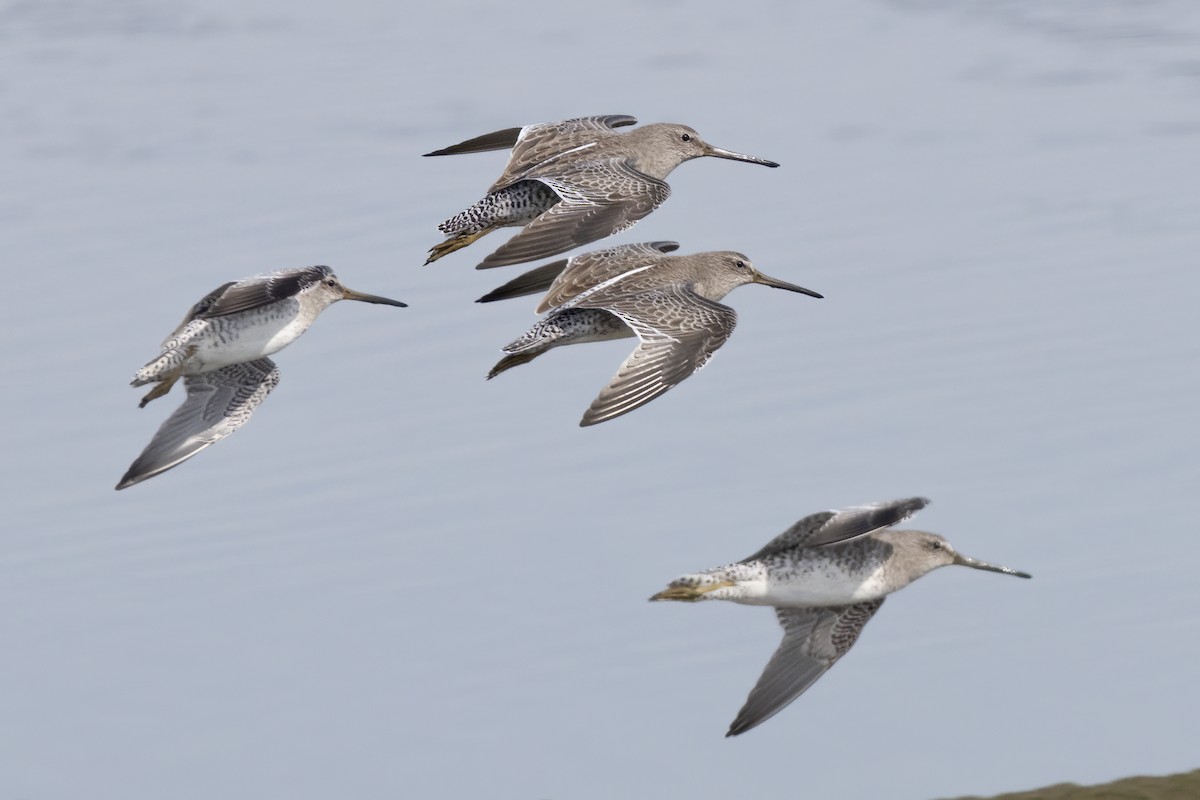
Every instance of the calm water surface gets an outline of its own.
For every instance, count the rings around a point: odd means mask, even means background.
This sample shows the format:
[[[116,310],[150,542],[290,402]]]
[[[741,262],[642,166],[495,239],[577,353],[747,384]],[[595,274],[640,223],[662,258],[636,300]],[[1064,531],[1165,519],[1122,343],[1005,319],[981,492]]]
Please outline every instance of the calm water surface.
[[[1199,483],[1195,312],[1200,241],[1200,10],[1192,2],[843,2],[570,6],[441,4],[31,0],[0,4],[0,247],[7,260],[0,467],[6,509],[0,557],[0,796],[16,798],[411,797],[586,798],[732,795],[921,798],[1181,770],[1197,766],[1200,637],[1191,500]],[[502,168],[504,154],[422,160],[417,154],[496,128],[599,112],[690,123],[715,144],[781,161],[778,171],[703,159],[674,173],[672,200],[617,241],[679,239],[685,250],[742,249],[766,272],[825,293],[821,302],[751,286],[730,296],[739,330],[702,374],[633,415],[586,431],[576,421],[628,351],[626,341],[564,350],[486,383],[500,346],[526,329],[534,302],[471,303],[519,269],[472,270],[497,239],[422,268],[438,222],[475,200]],[[648,606],[644,599],[676,574],[737,559],[812,510],[914,494],[935,499],[918,520],[973,555],[1034,572],[1030,583],[947,569],[892,599],[838,668],[772,723],[732,742],[721,736],[780,637],[769,611],[731,606]],[[221,282],[272,268],[331,263],[350,286],[407,300],[405,311],[343,303],[279,359],[284,381],[248,427],[178,470],[119,494],[111,488],[178,398],[139,411],[127,382],[191,303]]]

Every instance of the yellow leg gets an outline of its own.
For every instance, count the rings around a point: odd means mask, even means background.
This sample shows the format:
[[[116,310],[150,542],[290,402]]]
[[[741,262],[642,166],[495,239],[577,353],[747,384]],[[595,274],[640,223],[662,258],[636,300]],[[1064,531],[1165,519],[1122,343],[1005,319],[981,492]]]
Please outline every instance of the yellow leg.
[[[435,246],[429,251],[429,255],[425,263],[427,265],[448,254],[466,247],[493,230],[493,228],[488,228],[472,234],[456,235]]]
[[[488,380],[511,368],[531,361],[545,351],[537,351],[523,353],[506,355],[495,364],[487,376]]]
[[[182,375],[191,358],[198,349],[194,346],[190,346],[185,352],[185,357],[177,367],[172,370],[147,393],[139,403],[139,408],[143,408],[151,401],[167,394]]]
[[[700,600],[704,594],[722,588],[736,586],[734,582],[722,581],[700,587],[692,586],[676,586],[670,587],[652,596],[650,601],[665,600],[672,600],[688,602],[694,602]]]

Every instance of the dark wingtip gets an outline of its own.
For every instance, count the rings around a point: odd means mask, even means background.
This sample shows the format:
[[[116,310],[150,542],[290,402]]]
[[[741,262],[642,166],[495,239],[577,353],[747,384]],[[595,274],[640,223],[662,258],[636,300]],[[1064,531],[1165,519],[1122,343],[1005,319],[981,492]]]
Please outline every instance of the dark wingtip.
[[[932,501],[925,497],[912,497],[895,502],[891,508],[892,514],[892,518],[896,521],[890,524],[897,524],[912,516],[927,506]]]
[[[502,149],[510,149],[517,143],[522,127],[513,127],[475,137],[453,145],[423,154],[423,157],[466,154],[492,151]]]
[[[476,302],[490,302],[535,294],[548,290],[566,267],[569,259],[561,259],[533,269],[522,274],[479,298]]]
[[[511,251],[508,247],[513,241],[512,239],[499,247],[476,265],[475,269],[481,270],[520,264],[556,255],[563,250],[545,252],[535,252],[522,255],[510,255]],[[520,237],[519,232],[513,239]]]

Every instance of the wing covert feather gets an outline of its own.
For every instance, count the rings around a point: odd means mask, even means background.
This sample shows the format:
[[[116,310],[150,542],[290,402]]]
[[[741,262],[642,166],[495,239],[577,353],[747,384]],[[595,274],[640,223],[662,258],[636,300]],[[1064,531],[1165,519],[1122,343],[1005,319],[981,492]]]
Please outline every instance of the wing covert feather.
[[[599,161],[577,163],[555,176],[530,176],[550,187],[562,200],[531,222],[480,263],[477,269],[505,266],[555,255],[624,230],[649,214],[669,197],[670,189],[665,182],[648,176],[633,168],[625,158],[612,158]]]
[[[672,388],[704,366],[718,348],[726,341],[736,325],[736,314],[731,308],[701,297],[685,287],[673,285],[621,295],[619,282],[594,290],[578,297],[567,305],[578,308],[602,308],[620,317],[639,336],[639,344],[593,402],[581,420],[581,426],[593,425],[632,411]]]
[[[495,191],[516,181],[530,176],[537,167],[568,152],[614,135],[617,128],[636,124],[636,119],[628,115],[604,115],[572,119],[559,122],[530,125],[520,129],[508,162],[502,174],[490,188],[489,192]]]
[[[679,249],[679,243],[671,241],[657,241],[622,245],[581,254],[570,259],[551,285],[536,311],[542,313],[565,304],[587,291],[621,274],[659,261],[659,257]]]
[[[162,424],[150,442],[129,468],[116,488],[122,489],[169,470],[240,428],[278,383],[280,372],[270,359],[262,358],[253,361],[235,364],[214,371],[183,377],[187,393],[185,401]]]
[[[803,608],[775,608],[777,617],[784,630],[784,637],[725,735],[734,736],[750,730],[778,713],[812,685],[852,647],[864,626],[882,605],[884,598],[851,605]]]
[[[743,562],[757,560],[796,548],[817,546],[842,542],[870,534],[875,531],[893,526],[908,519],[930,502],[927,498],[915,497],[816,513],[803,518],[751,556],[746,557]]]
[[[255,309],[296,295],[304,289],[322,280],[332,273],[327,266],[314,266],[302,268],[285,270],[227,283],[207,295],[195,304],[184,321],[183,325],[193,320],[218,317]]]

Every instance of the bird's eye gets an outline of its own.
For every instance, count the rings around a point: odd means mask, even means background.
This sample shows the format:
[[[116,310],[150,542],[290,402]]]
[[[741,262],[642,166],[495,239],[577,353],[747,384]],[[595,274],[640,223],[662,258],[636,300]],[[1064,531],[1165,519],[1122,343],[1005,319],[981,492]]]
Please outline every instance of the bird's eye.
[[[942,545],[939,541],[934,541],[930,543],[931,550],[942,550]]]
[[[687,133],[683,133],[681,137],[683,142],[690,142],[692,139],[691,135]]]
[[[337,279],[330,277],[332,278],[327,278],[325,282],[327,286],[333,287],[337,286]]]
[[[744,261],[740,260],[735,261],[735,266],[739,269],[746,269],[746,265]]]

